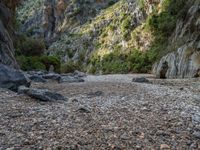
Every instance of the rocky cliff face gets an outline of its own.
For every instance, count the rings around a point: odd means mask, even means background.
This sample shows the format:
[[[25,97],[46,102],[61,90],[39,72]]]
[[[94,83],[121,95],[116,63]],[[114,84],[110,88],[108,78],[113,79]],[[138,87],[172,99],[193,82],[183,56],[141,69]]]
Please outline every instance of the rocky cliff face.
[[[29,33],[33,36],[37,36],[44,37],[47,42],[54,40],[54,39],[60,35],[60,33],[70,31],[76,27],[81,25],[95,17],[101,10],[113,4],[119,0],[83,0],[85,1],[77,0],[38,0],[34,1],[30,0],[26,0],[18,10],[18,17],[19,19],[22,23],[22,31],[25,32],[31,32]]]
[[[0,2],[0,63],[6,65],[16,68],[18,68],[17,62],[16,61],[14,57],[14,49],[12,40],[10,36],[9,32],[11,28],[12,22],[12,15],[13,15],[10,9],[4,5],[4,1],[2,2]],[[9,4],[6,0],[5,4]]]
[[[189,8],[186,16],[177,21],[176,29],[171,38],[170,47],[168,48],[172,48],[172,46],[176,46],[177,50],[175,49],[176,51],[168,54],[161,59],[158,63],[154,65],[153,72],[158,76],[156,77],[165,78],[178,78],[195,77],[199,77],[200,75],[200,21],[200,2],[198,1],[190,1],[189,6]]]
[[[92,65],[95,68],[104,68],[108,66],[101,66],[113,63],[113,67],[123,63],[122,68],[126,68],[127,72],[130,71],[136,72],[137,68],[148,67],[157,59],[163,56],[158,63],[154,65],[153,72],[160,78],[190,77],[199,76],[199,22],[199,0],[181,0],[179,1],[165,0],[86,0],[82,1],[78,0],[25,0],[23,4],[18,10],[18,18],[22,24],[22,31],[33,37],[41,37],[45,39],[48,48],[46,53],[50,55],[56,55],[60,56],[63,63],[72,61],[84,63],[89,69]],[[138,58],[128,58],[129,55],[133,55],[137,50],[145,55]],[[115,52],[126,55],[116,60],[108,61],[115,58]],[[112,57],[104,59],[108,54]],[[148,69],[139,69],[147,72]],[[131,63],[137,63],[136,65]]]

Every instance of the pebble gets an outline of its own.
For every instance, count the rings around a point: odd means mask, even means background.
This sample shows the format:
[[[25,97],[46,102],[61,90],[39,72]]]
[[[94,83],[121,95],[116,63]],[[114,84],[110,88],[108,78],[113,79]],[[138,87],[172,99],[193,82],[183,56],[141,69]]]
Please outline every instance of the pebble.
[[[81,112],[82,113],[91,113],[91,111],[89,107],[87,106],[80,106],[77,111]]]
[[[195,124],[199,124],[200,122],[200,113],[197,113],[193,115],[192,118],[192,122]]]
[[[166,144],[161,144],[160,147],[161,150],[165,150],[170,149],[170,146]]]
[[[193,134],[193,136],[199,139],[200,139],[200,131],[194,131]]]

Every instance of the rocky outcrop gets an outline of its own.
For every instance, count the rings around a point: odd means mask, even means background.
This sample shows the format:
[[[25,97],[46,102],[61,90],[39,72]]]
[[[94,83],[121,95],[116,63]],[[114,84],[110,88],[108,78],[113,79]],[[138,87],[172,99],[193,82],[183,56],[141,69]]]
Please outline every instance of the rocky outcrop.
[[[9,67],[4,65],[0,64],[0,87],[3,88],[9,89],[13,91],[17,91],[19,86],[23,86],[22,85],[29,87],[30,86],[30,82],[24,74],[20,71]]]
[[[178,50],[175,52],[170,53],[163,57],[162,58],[158,63],[154,65],[153,71],[159,79],[160,78],[181,78],[196,77],[200,77],[200,31],[199,33],[200,27],[200,2],[196,1],[197,2],[194,1],[187,14],[187,15],[180,20],[178,20],[177,24],[176,29],[172,37],[172,41],[169,48],[173,46],[179,45]]]
[[[67,100],[67,98],[60,94],[55,92],[50,91],[46,89],[41,89],[29,88],[22,86],[20,86],[18,90],[19,95],[20,94],[24,94],[36,99],[44,102],[53,101],[63,100]]]
[[[11,24],[12,15],[9,9],[2,3],[0,3],[0,63],[6,65],[10,66],[14,68],[18,68],[17,62],[16,61],[14,57],[14,49],[12,40],[9,34],[9,32]]]

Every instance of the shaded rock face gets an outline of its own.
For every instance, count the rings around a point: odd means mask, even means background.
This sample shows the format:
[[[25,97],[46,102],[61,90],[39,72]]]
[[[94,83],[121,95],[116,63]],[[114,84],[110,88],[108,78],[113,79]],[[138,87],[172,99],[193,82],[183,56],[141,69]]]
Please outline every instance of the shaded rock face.
[[[0,63],[6,65],[10,66],[14,68],[18,68],[17,62],[16,61],[14,57],[14,50],[13,43],[8,31],[9,29],[10,23],[11,25],[11,20],[12,16],[10,10],[2,3],[0,3]]]
[[[30,86],[30,82],[22,72],[18,70],[14,69],[4,65],[0,64],[0,87],[3,88],[9,89],[13,91],[17,91],[19,86],[25,85],[24,86],[28,87]]]
[[[199,77],[200,75],[200,31],[199,33],[200,27],[200,2],[196,1],[190,8],[187,14],[184,19],[178,21],[177,24],[176,29],[172,37],[172,40],[171,45],[175,45],[180,42],[179,46],[180,45],[177,51],[175,52],[170,53],[165,56],[161,58],[160,62],[154,65],[153,69],[153,73],[159,78],[182,78]],[[167,68],[166,66],[167,63]]]

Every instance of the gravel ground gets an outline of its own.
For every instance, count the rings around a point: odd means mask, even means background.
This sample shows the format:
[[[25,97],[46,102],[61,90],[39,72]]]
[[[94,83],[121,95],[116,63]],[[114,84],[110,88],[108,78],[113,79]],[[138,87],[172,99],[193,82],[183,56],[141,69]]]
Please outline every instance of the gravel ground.
[[[117,75],[95,76],[88,76],[85,83],[64,83],[60,84],[53,82],[42,84],[35,83],[31,86],[35,87],[51,89],[68,97],[68,101],[45,102],[41,102],[23,95],[18,95],[10,91],[0,89],[0,150],[21,150],[40,149],[48,150],[52,149],[81,150],[147,150],[152,149],[157,150],[164,149],[191,150],[196,150],[200,149],[200,79],[186,79],[160,80],[156,79],[151,75],[137,75]],[[145,76],[153,83],[148,84],[144,83],[131,83],[132,77]]]

